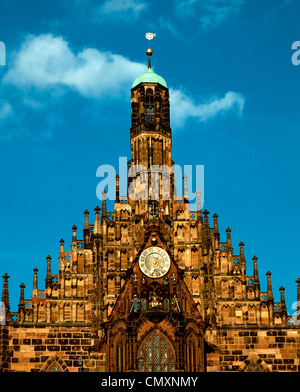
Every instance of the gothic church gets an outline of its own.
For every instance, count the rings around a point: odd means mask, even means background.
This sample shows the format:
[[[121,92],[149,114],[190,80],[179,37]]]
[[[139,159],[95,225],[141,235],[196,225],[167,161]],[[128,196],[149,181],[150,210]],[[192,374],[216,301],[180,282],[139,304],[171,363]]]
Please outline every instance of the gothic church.
[[[200,192],[197,192],[197,211],[190,211],[186,178],[184,178],[184,196],[179,198],[174,192],[174,174],[170,169],[173,164],[171,153],[172,139],[169,110],[169,91],[165,80],[152,71],[150,58],[152,50],[148,49],[148,69],[134,81],[131,91],[131,123],[130,134],[131,156],[128,168],[140,167],[129,180],[127,197],[120,198],[118,174],[116,178],[116,192],[113,212],[107,211],[105,190],[101,207],[96,206],[92,217],[88,210],[84,210],[84,228],[82,236],[78,235],[76,225],[72,227],[71,248],[65,246],[65,241],[61,238],[58,261],[59,274],[51,273],[52,256],[46,257],[47,269],[44,290],[38,286],[38,269],[34,268],[32,296],[24,299],[24,282],[20,286],[20,298],[17,312],[10,311],[9,301],[9,275],[4,274],[2,301],[6,306],[0,327],[0,372],[190,372],[245,372],[249,371],[274,372],[295,372],[300,370],[300,345],[299,322],[288,315],[285,302],[284,288],[280,286],[280,302],[274,302],[270,271],[266,275],[268,292],[261,292],[256,255],[252,258],[253,274],[247,277],[244,243],[240,242],[238,251],[234,251],[231,240],[231,230],[227,227],[225,240],[221,238],[218,227],[218,215],[201,209]],[[300,301],[300,278],[297,282],[297,300]],[[170,192],[166,198],[166,183]]]

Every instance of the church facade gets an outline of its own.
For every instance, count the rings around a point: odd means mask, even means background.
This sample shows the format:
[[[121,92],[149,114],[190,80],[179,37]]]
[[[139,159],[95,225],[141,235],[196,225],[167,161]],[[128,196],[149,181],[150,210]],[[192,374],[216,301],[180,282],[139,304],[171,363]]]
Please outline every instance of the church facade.
[[[225,239],[221,238],[218,227],[218,215],[201,209],[200,192],[197,192],[197,211],[191,211],[188,199],[187,179],[184,177],[184,196],[179,198],[174,191],[174,174],[172,170],[169,92],[165,80],[152,71],[150,60],[153,51],[148,48],[149,63],[147,71],[134,81],[131,91],[131,127],[130,131],[131,159],[128,163],[130,173],[127,197],[120,197],[118,174],[116,178],[116,193],[113,212],[107,211],[105,190],[101,207],[97,206],[91,218],[89,211],[84,210],[84,228],[82,236],[78,237],[76,225],[72,227],[71,247],[66,249],[65,242],[61,238],[58,262],[59,274],[51,273],[52,256],[46,257],[47,269],[44,289],[40,289],[38,283],[38,270],[34,267],[32,296],[28,300],[24,296],[24,282],[20,286],[20,300],[17,312],[10,311],[9,301],[9,276],[5,273],[3,277],[2,301],[5,306],[5,320],[0,327],[0,372],[165,372],[169,371],[201,372],[276,371],[295,372],[300,370],[300,331],[298,319],[288,315],[285,302],[284,287],[280,287],[280,302],[274,302],[270,271],[266,272],[267,292],[261,292],[256,255],[252,257],[253,275],[247,276],[243,241],[237,251],[232,248],[231,229],[227,227]],[[297,282],[297,299],[300,304],[300,278]]]

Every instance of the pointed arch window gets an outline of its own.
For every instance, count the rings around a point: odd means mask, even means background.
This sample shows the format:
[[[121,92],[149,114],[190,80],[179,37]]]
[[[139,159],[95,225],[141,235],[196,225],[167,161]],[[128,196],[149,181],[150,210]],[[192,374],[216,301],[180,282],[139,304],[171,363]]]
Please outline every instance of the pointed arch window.
[[[175,371],[175,356],[174,351],[169,342],[164,335],[156,331],[154,331],[147,336],[141,345],[139,350],[138,357],[138,370],[141,372],[160,372]]]
[[[126,361],[126,342],[124,337],[118,341],[116,348],[116,371],[119,372],[125,372],[126,370],[126,365],[125,367]]]
[[[244,362],[241,366],[239,370],[241,372],[269,372],[270,370],[268,366],[256,353],[253,353],[249,355],[249,356]]]
[[[192,339],[191,338],[188,342],[187,347],[187,359],[188,371],[191,372],[195,372],[197,371],[196,360],[196,345],[194,340]]]
[[[40,371],[41,372],[69,372],[68,368],[66,364],[59,356],[55,355],[55,356],[48,358],[44,365]]]
[[[55,362],[48,368],[47,372],[62,372],[62,370],[60,366],[59,366],[57,362]]]
[[[247,372],[263,372],[263,371],[262,367],[258,364],[256,362],[252,361],[252,363],[251,361],[247,367],[246,367],[244,371]]]

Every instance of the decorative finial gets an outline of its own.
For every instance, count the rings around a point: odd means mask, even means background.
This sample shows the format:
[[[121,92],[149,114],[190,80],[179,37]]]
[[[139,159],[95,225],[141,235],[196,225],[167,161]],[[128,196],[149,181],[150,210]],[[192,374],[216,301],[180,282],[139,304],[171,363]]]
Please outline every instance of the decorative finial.
[[[156,33],[152,33],[148,32],[148,34],[147,32],[145,36],[149,41],[149,47],[146,52],[146,54],[148,57],[148,68],[151,68],[151,64],[150,57],[152,56],[153,52],[151,48],[150,47],[150,42],[156,35]]]

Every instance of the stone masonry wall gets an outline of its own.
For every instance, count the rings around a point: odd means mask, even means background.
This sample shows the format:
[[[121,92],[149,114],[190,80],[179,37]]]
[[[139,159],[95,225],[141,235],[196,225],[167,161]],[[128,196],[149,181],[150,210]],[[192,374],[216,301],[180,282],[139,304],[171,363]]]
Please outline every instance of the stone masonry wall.
[[[207,370],[210,371],[224,371],[270,371],[275,372],[280,371],[293,372],[300,371],[300,334],[298,329],[270,329],[266,330],[242,329],[241,330],[226,328],[215,330],[206,331],[206,338],[209,342],[218,347],[219,357],[219,364],[217,361],[217,352],[212,353],[207,355]]]
[[[28,372],[45,371],[55,363],[61,368],[61,371],[78,372],[80,367],[80,361],[83,362],[84,371],[105,371],[105,359],[104,354],[97,353],[95,356],[89,354],[89,350],[93,342],[89,328],[65,327],[25,328],[15,328],[7,326],[5,327],[8,338],[8,346],[6,352],[8,353],[14,350],[10,359],[10,368],[4,368],[4,371],[9,371],[13,372],[22,371]]]

